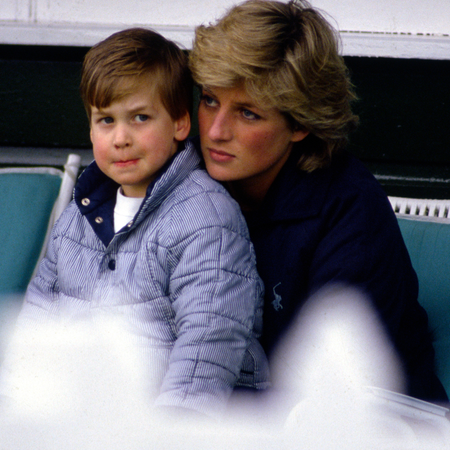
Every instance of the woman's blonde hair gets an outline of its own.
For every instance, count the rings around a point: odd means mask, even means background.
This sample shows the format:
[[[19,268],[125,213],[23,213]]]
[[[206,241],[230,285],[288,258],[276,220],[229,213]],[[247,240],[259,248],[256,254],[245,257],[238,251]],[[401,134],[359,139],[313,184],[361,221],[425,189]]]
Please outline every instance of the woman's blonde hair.
[[[358,119],[351,111],[350,102],[355,98],[349,78],[347,67],[339,54],[337,33],[319,12],[303,0],[292,0],[287,3],[268,0],[249,0],[230,9],[228,13],[214,25],[198,27],[190,57],[190,67],[195,82],[201,86],[229,88],[243,83],[249,95],[260,105],[277,108],[287,119],[291,128],[308,130],[310,134],[302,143],[299,166],[302,170],[311,171],[327,165],[331,159],[332,154],[346,145],[349,132],[356,127]]]

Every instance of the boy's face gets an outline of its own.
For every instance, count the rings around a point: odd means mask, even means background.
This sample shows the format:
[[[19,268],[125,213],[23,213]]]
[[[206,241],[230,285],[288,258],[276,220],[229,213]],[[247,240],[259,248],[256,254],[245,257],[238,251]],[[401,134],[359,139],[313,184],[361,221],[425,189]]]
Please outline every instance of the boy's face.
[[[189,113],[177,121],[173,120],[161,102],[160,97],[148,83],[142,83],[134,92],[113,103],[107,107],[100,109],[92,106],[91,125],[91,139],[93,146],[94,157],[100,169],[109,177],[121,185],[124,195],[130,197],[145,197],[147,188],[156,177],[158,172],[177,150],[178,141],[184,140],[188,135],[190,128]]]

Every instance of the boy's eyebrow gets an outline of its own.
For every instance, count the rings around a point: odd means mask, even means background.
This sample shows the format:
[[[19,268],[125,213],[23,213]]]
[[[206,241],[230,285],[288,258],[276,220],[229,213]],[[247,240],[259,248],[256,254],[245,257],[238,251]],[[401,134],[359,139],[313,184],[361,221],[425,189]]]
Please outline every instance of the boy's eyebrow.
[[[143,105],[138,105],[134,107],[127,111],[130,113],[136,113],[143,110],[147,110],[151,109],[150,105],[148,104],[141,104]]]
[[[144,110],[151,109],[151,107],[146,103],[142,103],[144,104],[139,104],[127,110],[127,112],[133,114]],[[99,107],[91,106],[91,113],[94,114],[108,114],[111,112],[107,109],[109,109],[110,105],[109,105],[105,107]]]
[[[91,105],[91,114],[103,114],[105,113],[105,109],[109,107],[98,107]]]

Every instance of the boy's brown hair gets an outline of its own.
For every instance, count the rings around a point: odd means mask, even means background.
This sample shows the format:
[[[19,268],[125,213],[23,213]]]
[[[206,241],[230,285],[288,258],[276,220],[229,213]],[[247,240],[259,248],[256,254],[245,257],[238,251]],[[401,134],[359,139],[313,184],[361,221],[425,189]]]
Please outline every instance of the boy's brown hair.
[[[92,47],[86,55],[83,63],[80,90],[81,96],[90,122],[92,106],[103,108],[133,92],[143,82],[149,80],[159,94],[162,103],[173,120],[178,120],[187,113],[191,114],[192,110],[193,85],[187,62],[187,55],[175,44],[154,31],[142,28],[132,28],[115,33]]]
[[[321,13],[304,0],[292,0],[286,3],[272,0],[249,0],[230,9],[226,15],[213,25],[198,27],[190,59],[190,65],[195,83],[202,86],[228,88],[243,84],[251,97],[263,107],[275,107],[284,115],[293,129],[304,129],[311,133],[297,146],[301,147],[299,166],[302,170],[310,171],[328,165],[333,153],[346,146],[348,133],[355,128],[358,120],[351,110],[350,102],[355,98],[343,58],[339,55],[337,34]]]

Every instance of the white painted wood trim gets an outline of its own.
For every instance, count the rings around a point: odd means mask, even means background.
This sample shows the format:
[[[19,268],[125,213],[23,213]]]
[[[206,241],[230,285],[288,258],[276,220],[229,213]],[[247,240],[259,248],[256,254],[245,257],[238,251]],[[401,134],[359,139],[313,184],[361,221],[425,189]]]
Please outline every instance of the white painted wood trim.
[[[342,47],[342,53],[347,56],[359,56],[450,60],[450,36],[421,35],[353,32],[341,31]],[[43,45],[72,46],[84,46],[89,47],[118,30],[132,26],[79,24],[75,23],[59,23],[43,24],[0,21],[0,44]],[[163,26],[159,25],[151,28],[178,43],[182,48],[191,49],[194,32],[194,28],[189,26]]]
[[[96,24],[96,25],[76,23],[53,23],[49,24],[35,23],[23,23],[0,21],[0,44],[39,45],[74,46],[89,47],[117,31],[134,26],[135,25],[110,25]],[[166,37],[174,41],[183,48],[188,49],[192,47],[192,41],[194,34],[194,28],[185,26],[148,26]]]
[[[427,59],[450,60],[450,36],[418,35],[404,34],[371,33],[351,32],[342,32],[340,33],[343,46],[342,53],[347,56],[391,57],[396,58],[408,58]]]

